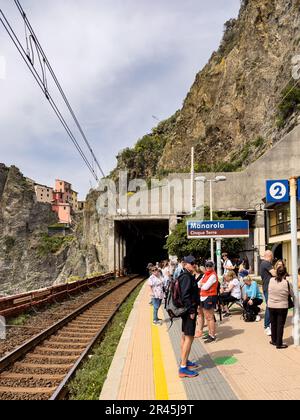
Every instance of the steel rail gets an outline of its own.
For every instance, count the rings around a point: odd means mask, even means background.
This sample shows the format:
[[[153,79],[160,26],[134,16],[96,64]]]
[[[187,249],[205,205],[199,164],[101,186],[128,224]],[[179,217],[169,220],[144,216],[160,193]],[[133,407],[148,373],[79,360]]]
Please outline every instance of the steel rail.
[[[128,292],[121,302],[116,306],[114,311],[103,326],[99,330],[95,336],[87,346],[73,366],[57,388],[56,390],[49,400],[53,401],[58,400],[62,400],[66,399],[69,393],[68,385],[75,376],[77,372],[85,361],[95,345],[99,340],[102,335],[103,335],[117,312],[124,302],[130,295],[139,285],[145,278],[141,276],[141,281],[134,288],[128,291]]]
[[[0,359],[0,373],[6,370],[10,366],[22,358],[30,351],[57,332],[77,317],[83,313],[91,307],[109,295],[117,289],[126,284],[139,276],[133,276],[125,280],[121,284],[119,283],[108,290],[100,294],[95,298],[86,303],[61,320],[26,342],[17,348],[7,355]]]

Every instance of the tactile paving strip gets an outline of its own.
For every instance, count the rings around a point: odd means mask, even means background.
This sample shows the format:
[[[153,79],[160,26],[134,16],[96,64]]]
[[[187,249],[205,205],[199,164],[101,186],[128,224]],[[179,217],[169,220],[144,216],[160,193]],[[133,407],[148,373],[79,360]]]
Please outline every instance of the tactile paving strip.
[[[201,343],[201,339],[196,339],[193,344],[190,359],[199,363],[199,369],[198,367],[199,376],[192,379],[182,379],[186,390],[187,396],[189,400],[238,400],[238,399],[225,379],[222,375],[209,355]],[[181,322],[181,319],[177,319],[169,331],[170,337],[175,354],[179,363],[180,357]]]

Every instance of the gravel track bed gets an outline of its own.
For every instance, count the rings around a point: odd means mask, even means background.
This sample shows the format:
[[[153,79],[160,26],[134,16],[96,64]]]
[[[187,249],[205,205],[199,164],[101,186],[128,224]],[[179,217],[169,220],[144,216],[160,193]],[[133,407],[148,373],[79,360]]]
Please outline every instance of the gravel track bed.
[[[111,281],[98,287],[79,295],[72,297],[72,300],[63,302],[59,304],[54,304],[47,308],[44,308],[40,313],[34,314],[20,327],[16,327],[8,328],[7,336],[6,340],[0,340],[0,359],[33,337],[62,319],[84,304],[98,295],[99,293],[104,292],[110,288]],[[8,319],[6,324],[10,325],[10,320]],[[122,282],[119,279],[113,282]]]
[[[18,380],[2,379],[4,380],[0,380],[0,387],[3,386],[7,386],[15,388],[20,387],[24,388],[28,387],[31,388],[39,386],[39,387],[46,388],[51,388],[56,385],[57,386],[59,385],[60,381],[55,381],[53,380],[49,381],[41,379],[40,380],[32,379],[22,379]]]
[[[44,401],[49,399],[49,395],[47,394],[33,395],[29,395],[23,394],[25,395],[19,395],[7,393],[0,393],[0,400],[13,401]]]
[[[83,342],[88,343],[98,332],[94,331],[91,336],[90,331],[84,331],[81,328],[69,333],[70,328],[74,330],[75,327],[70,324],[64,327],[53,336],[47,339],[30,352],[21,360],[11,366],[11,368],[0,376],[0,400],[48,400],[63,378],[53,378],[53,375],[59,375],[64,377],[68,372],[70,368],[78,359],[83,349]],[[133,280],[131,284],[127,284],[122,288],[116,290],[118,291],[106,297],[83,314],[78,316],[77,320],[83,319],[88,329],[88,325],[87,314],[95,323],[95,318],[99,326],[98,330],[106,323],[112,314],[114,308],[122,302],[127,295],[129,291],[139,284],[140,280]],[[23,374],[23,377],[9,377],[13,374]],[[84,303],[81,296],[79,307]],[[15,388],[16,391],[9,389],[5,390],[5,387]],[[92,300],[91,294],[86,301]],[[61,341],[66,342],[65,344],[56,343]],[[49,389],[51,395],[45,390]],[[105,290],[101,287],[101,293]],[[110,312],[107,308],[111,308]]]
[[[49,369],[45,367],[44,369],[40,367],[32,368],[30,368],[30,371],[27,369],[23,367],[14,367],[12,371],[10,372],[16,373],[20,373],[25,374],[29,373],[34,374],[47,374],[50,372],[51,375],[64,375],[67,373],[66,369],[62,368],[61,369],[57,368],[53,368]]]

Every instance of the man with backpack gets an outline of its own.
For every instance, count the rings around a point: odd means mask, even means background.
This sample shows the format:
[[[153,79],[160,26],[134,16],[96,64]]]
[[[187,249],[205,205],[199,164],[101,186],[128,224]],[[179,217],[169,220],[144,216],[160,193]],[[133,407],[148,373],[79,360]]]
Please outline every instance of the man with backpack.
[[[194,276],[195,270],[195,259],[192,255],[184,258],[184,269],[178,280],[180,288],[181,301],[184,308],[184,312],[181,316],[182,320],[182,327],[181,350],[181,363],[179,371],[179,377],[182,378],[186,377],[191,378],[198,376],[197,372],[190,370],[198,365],[188,360],[196,331],[196,324],[197,310],[199,303],[199,299],[198,286]]]

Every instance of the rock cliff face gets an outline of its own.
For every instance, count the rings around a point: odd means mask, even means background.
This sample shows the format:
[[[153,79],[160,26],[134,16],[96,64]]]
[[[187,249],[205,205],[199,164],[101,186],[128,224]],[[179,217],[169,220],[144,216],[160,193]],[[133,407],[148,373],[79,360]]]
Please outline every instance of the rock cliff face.
[[[57,217],[48,204],[37,203],[33,182],[25,178],[15,166],[9,168],[0,163],[0,295],[20,293],[45,287],[65,282],[72,277],[83,277],[106,271],[108,258],[107,250],[103,244],[108,235],[109,224],[99,218],[96,208],[96,203],[99,196],[98,191],[93,191],[88,195],[84,215],[76,214],[73,218],[74,222],[72,235],[65,238],[48,236],[48,226],[58,222]]]
[[[298,115],[300,107],[300,89],[292,78],[292,57],[300,53],[300,0],[242,0],[238,19],[233,19],[226,23],[224,36],[218,51],[214,52],[207,65],[197,75],[194,83],[184,102],[183,107],[169,119],[160,123],[153,131],[138,142],[134,148],[123,151],[118,157],[118,165],[112,176],[117,178],[118,170],[128,169],[130,178],[141,177],[163,176],[170,172],[188,171],[190,164],[190,148],[194,145],[196,153],[196,168],[197,172],[220,171],[234,171],[242,169],[255,160],[299,122]],[[112,227],[106,219],[100,219],[96,209],[96,204],[99,193],[93,191],[88,196],[86,209],[82,218],[78,220],[73,243],[61,247],[54,253],[40,254],[41,238],[55,218],[49,206],[35,203],[33,186],[27,182],[16,168],[0,165],[0,291],[22,291],[65,281],[71,276],[83,276],[107,270],[108,263],[107,238]]]
[[[124,150],[119,154],[117,167],[111,174],[112,178],[118,178],[118,170],[128,170],[130,180],[137,177],[146,178],[157,176],[163,176],[171,172],[190,171],[190,148],[194,145],[196,153],[196,170],[200,172],[213,171],[235,171],[243,169],[262,155],[297,124],[300,100],[300,89],[292,78],[292,57],[300,53],[300,0],[243,0],[238,18],[226,22],[224,36],[218,51],[214,52],[208,63],[197,75],[194,83],[184,102],[183,107],[167,120],[162,122],[148,134],[138,141],[134,148]],[[103,245],[111,228],[105,219],[100,220],[96,210],[96,202],[99,194],[94,192],[89,195],[79,240],[71,247],[68,260],[58,280],[60,283],[71,275],[82,275],[107,269],[108,259],[107,251]]]
[[[300,92],[298,86],[284,98],[294,84],[292,77],[292,57],[300,52],[300,0],[243,0],[241,4],[241,8],[238,19],[232,19],[225,24],[225,34],[218,51],[213,53],[208,63],[196,77],[195,81],[183,104],[183,108],[170,119],[162,123],[133,149],[127,149],[118,156],[118,169],[128,168],[133,176],[148,176],[147,171],[142,169],[137,172],[138,163],[144,160],[147,167],[147,151],[150,137],[154,143],[160,145],[159,152],[154,158],[156,165],[150,175],[158,175],[168,172],[188,170],[190,163],[190,148],[194,145],[196,153],[196,170],[201,171],[233,171],[241,169],[259,157],[281,137],[299,122],[295,117],[295,111],[299,112]],[[280,107],[285,111],[280,113]]]
[[[41,247],[43,240],[43,235],[47,233],[47,226],[57,222],[56,214],[52,212],[50,205],[36,203],[34,187],[30,181],[26,180],[17,168],[13,166],[9,168],[0,163],[0,294],[22,292],[51,285],[57,277],[63,266],[67,256],[67,247],[54,254],[50,253],[41,253]]]
[[[107,238],[110,227],[108,221],[103,218],[100,218],[96,206],[100,193],[94,190],[89,193],[86,200],[85,210],[82,218],[77,226],[76,233],[76,241],[74,241],[68,253],[68,257],[63,269],[55,282],[57,284],[65,283],[68,278],[75,276],[83,277],[109,271],[108,270],[108,251],[104,244],[108,242],[104,239]]]

